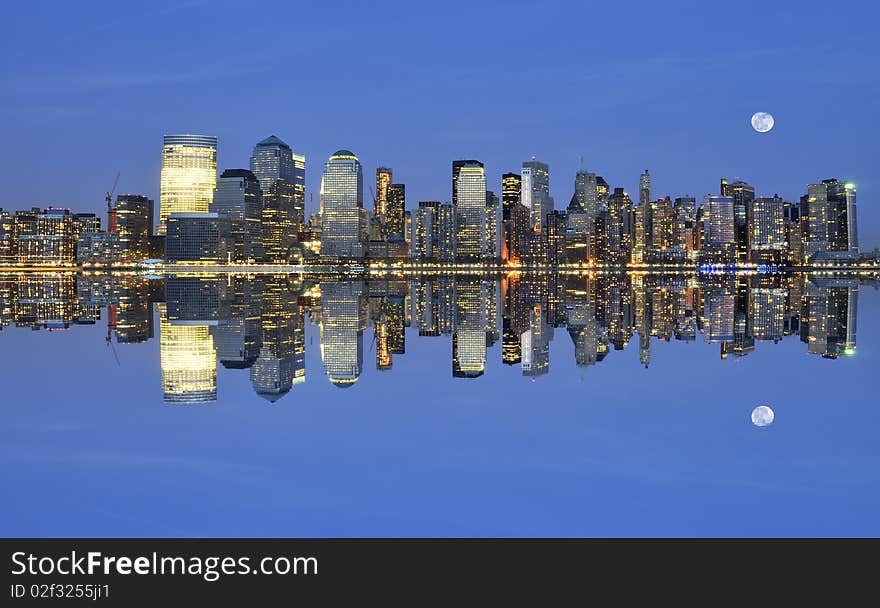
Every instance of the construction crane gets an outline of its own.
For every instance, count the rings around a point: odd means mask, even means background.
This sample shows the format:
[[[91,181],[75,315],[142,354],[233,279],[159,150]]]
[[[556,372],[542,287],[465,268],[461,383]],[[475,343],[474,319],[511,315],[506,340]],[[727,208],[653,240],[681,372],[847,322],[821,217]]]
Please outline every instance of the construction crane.
[[[106,193],[105,200],[107,205],[108,223],[108,232],[112,233],[116,233],[116,211],[112,204],[113,196],[116,190],[119,178],[121,173],[117,172],[112,188]]]

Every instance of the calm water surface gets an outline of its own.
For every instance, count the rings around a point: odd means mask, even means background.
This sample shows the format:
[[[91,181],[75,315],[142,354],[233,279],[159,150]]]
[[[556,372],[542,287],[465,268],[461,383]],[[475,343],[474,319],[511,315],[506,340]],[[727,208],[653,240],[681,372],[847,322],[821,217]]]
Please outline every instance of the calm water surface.
[[[6,495],[0,507],[0,534],[7,536],[408,536],[879,535],[880,531],[880,413],[876,399],[880,300],[875,282],[850,278],[608,275],[486,278],[445,276],[343,282],[295,277],[221,277],[150,279],[31,275],[0,278],[2,477]],[[751,412],[761,404],[771,407],[775,419],[767,426],[754,425]]]

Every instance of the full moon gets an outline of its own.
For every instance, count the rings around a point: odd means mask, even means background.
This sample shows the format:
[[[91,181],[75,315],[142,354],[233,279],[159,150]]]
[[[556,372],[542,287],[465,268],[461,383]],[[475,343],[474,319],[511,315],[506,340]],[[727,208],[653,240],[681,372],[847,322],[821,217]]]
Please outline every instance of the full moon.
[[[756,112],[751,118],[751,124],[755,131],[762,133],[769,132],[773,127],[775,122],[773,117],[770,113],[764,112]]]
[[[751,416],[751,420],[754,425],[758,427],[766,427],[773,423],[775,415],[772,409],[765,405],[761,405],[753,409]]]

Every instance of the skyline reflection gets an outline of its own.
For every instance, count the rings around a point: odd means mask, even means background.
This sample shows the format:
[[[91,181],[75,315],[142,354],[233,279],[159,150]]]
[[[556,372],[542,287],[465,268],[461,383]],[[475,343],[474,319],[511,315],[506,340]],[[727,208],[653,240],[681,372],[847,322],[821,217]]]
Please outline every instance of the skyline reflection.
[[[522,376],[533,380],[550,373],[554,340],[571,339],[577,368],[598,365],[614,351],[637,348],[640,366],[650,367],[653,350],[666,341],[702,342],[722,359],[745,357],[759,347],[786,339],[799,340],[808,354],[834,359],[856,353],[859,285],[877,282],[846,275],[833,277],[803,274],[702,275],[688,274],[598,273],[589,276],[557,273],[513,274],[500,276],[434,275],[408,277],[384,276],[347,280],[302,275],[260,276],[229,275],[146,278],[118,275],[34,274],[0,277],[0,329],[10,326],[57,331],[105,323],[108,346],[143,343],[158,338],[163,400],[169,404],[208,403],[217,401],[218,367],[248,373],[254,393],[274,404],[306,379],[306,356],[319,356],[326,379],[336,387],[354,387],[368,362],[389,373],[385,381],[393,381],[395,360],[406,355],[406,339],[447,338],[453,378],[474,379],[485,375],[487,359],[499,358],[504,365],[520,367]],[[319,351],[306,346],[306,322],[318,327]]]

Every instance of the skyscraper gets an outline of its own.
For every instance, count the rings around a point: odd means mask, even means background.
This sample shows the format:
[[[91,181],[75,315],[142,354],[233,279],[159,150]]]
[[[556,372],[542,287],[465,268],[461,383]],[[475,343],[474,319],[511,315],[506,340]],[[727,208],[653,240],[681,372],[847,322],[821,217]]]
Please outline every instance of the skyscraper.
[[[499,258],[498,226],[499,222],[499,200],[493,191],[486,191],[486,198],[485,213],[486,217],[485,226],[484,248],[483,257],[494,260]]]
[[[353,153],[347,150],[339,150],[333,154],[325,164],[320,193],[321,215],[321,254],[328,257],[360,259],[364,257],[366,222],[366,218],[363,212],[363,180],[361,163]]]
[[[650,202],[651,190],[651,180],[647,168],[639,178],[639,202],[634,211],[634,227],[633,252],[632,257],[634,262],[641,263],[645,261],[645,254],[651,239],[650,235],[651,231],[652,217]]]
[[[157,234],[166,234],[166,222],[171,213],[201,213],[208,212],[216,186],[217,172],[217,138],[212,136],[192,135],[168,135],[164,136],[160,185],[160,222]]]
[[[545,163],[537,161],[533,156],[532,160],[524,162],[522,166],[521,183],[521,202],[530,212],[532,229],[537,233],[541,232],[545,216],[554,210],[553,200],[550,196],[549,173],[549,166]]]
[[[387,200],[385,204],[385,224],[386,236],[388,241],[405,241],[405,196],[406,198],[405,184],[390,184],[387,190]]]
[[[66,208],[49,207],[44,210],[37,208],[27,211],[18,211],[15,216],[16,228],[16,245],[18,262],[24,264],[47,265],[65,265],[75,262],[78,231],[74,215]]]
[[[633,207],[631,197],[621,188],[615,188],[608,200],[608,221],[605,229],[607,242],[606,261],[612,264],[619,265],[626,264],[630,259],[632,251],[632,224],[631,220]]]
[[[771,251],[782,252],[786,247],[784,212],[784,201],[776,195],[772,197],[758,197],[752,203],[749,213],[749,232],[748,237],[752,261],[775,261],[766,257],[766,253]],[[763,254],[757,254],[759,259],[755,259],[756,252],[763,252]]]
[[[748,241],[748,217],[749,211],[755,198],[755,187],[739,179],[730,185],[726,179],[721,179],[720,188],[720,195],[733,197],[734,202],[733,213],[734,211],[735,249],[736,262],[744,262],[748,257],[749,246]]]
[[[486,200],[486,182],[483,164],[474,162],[461,166],[455,180],[457,187],[454,206],[456,227],[455,232],[455,256],[457,260],[470,261],[476,261],[482,258],[485,252],[486,216],[485,212]]]
[[[436,201],[420,201],[415,220],[415,227],[414,256],[421,261],[433,261],[437,259],[439,252],[439,213],[440,203]]]
[[[283,180],[294,185],[296,172],[292,149],[276,136],[272,135],[256,144],[252,152],[250,163],[251,171],[257,179],[263,192],[269,191],[271,185],[277,180]]]
[[[733,196],[707,195],[704,199],[703,208],[703,253],[713,258],[713,261],[730,262],[734,260],[736,239],[735,216],[735,202]]]
[[[502,177],[502,198],[501,245],[500,258],[505,262],[510,260],[519,261],[520,257],[520,243],[521,235],[515,233],[513,218],[515,209],[521,205],[521,175],[514,173],[505,173]]]
[[[593,253],[592,246],[595,224],[595,215],[588,211],[581,201],[582,197],[579,196],[579,181],[576,177],[576,188],[565,215],[566,221],[566,230],[564,242],[565,246],[565,261],[572,263],[586,263]],[[597,208],[595,188],[595,177],[593,174],[592,202],[587,202],[588,207]],[[579,173],[578,177],[589,174]],[[584,193],[582,188],[580,194]]]
[[[128,260],[145,259],[150,257],[150,238],[153,234],[154,201],[146,196],[130,194],[117,195],[115,208],[116,220],[116,229],[123,258]]]
[[[295,220],[301,230],[305,223],[305,178],[306,160],[305,156],[293,153],[294,169],[294,198]]]
[[[374,215],[384,220],[387,208],[388,194],[389,189],[392,183],[392,169],[385,167],[379,167],[376,171],[376,185],[374,209]]]
[[[639,204],[645,204],[651,201],[651,179],[648,170],[645,169],[644,173],[639,176]]]
[[[482,168],[483,167],[483,163],[477,160],[469,159],[461,159],[452,161],[452,205],[457,207],[458,201],[458,179],[461,168],[467,165],[477,165]]]
[[[599,210],[598,188],[597,175],[580,168],[576,173],[575,184],[575,192],[574,199],[579,210],[588,213],[593,219],[598,214]],[[569,211],[573,211],[570,205]]]
[[[7,264],[14,263],[17,259],[17,240],[15,216],[9,212],[0,208],[0,264]]]
[[[234,250],[231,232],[231,223],[228,217],[222,217],[216,213],[175,213],[170,215],[167,221],[166,254],[169,260],[182,262],[225,263],[230,261]]]
[[[213,212],[229,219],[232,244],[232,260],[240,262],[262,258],[264,254],[262,243],[262,193],[259,182],[251,171],[244,169],[226,169],[218,179],[217,188],[211,208]]]
[[[456,245],[456,227],[455,210],[453,205],[449,203],[442,203],[439,208],[437,217],[438,229],[438,260],[446,262],[453,261],[455,257]]]
[[[509,210],[515,205],[520,203],[521,191],[521,178],[520,174],[512,173],[505,173],[502,177],[502,202],[504,218],[506,220],[509,216]]]
[[[304,190],[300,201],[297,190],[298,186],[297,181],[298,169],[291,147],[273,135],[256,144],[251,155],[250,164],[251,171],[259,182],[263,200],[261,219],[262,240],[266,258],[270,261],[281,263],[288,261],[292,255],[292,247],[304,223]],[[302,159],[301,178],[304,189],[304,159]]]
[[[808,258],[820,252],[843,252],[854,253],[858,252],[858,243],[856,209],[856,189],[853,183],[842,183],[835,179],[827,179],[818,184],[810,184],[806,195],[801,198],[801,212],[805,250],[804,255]]]

